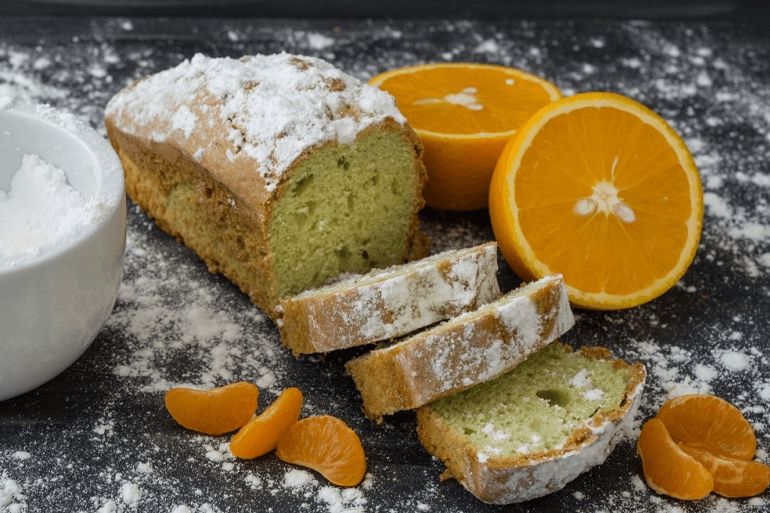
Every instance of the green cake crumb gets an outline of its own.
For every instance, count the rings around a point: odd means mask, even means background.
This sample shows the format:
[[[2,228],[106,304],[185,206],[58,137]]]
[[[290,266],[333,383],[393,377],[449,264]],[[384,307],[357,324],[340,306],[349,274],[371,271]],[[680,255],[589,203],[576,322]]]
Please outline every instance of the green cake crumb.
[[[620,405],[629,377],[628,369],[615,369],[611,361],[588,359],[578,353],[568,353],[560,343],[554,343],[530,355],[527,360],[502,376],[435,402],[432,406],[445,422],[476,444],[489,456],[526,454],[531,452],[558,449],[566,440],[571,432],[600,409],[608,410]]]
[[[349,146],[327,146],[299,165],[292,175],[285,193],[273,213],[270,245],[272,253],[277,295],[283,297],[320,284],[342,272],[367,272],[374,267],[382,267],[402,263],[403,253],[394,253],[393,247],[403,249],[409,234],[414,197],[418,196],[420,184],[415,176],[412,149],[399,135],[389,132],[371,132]]]

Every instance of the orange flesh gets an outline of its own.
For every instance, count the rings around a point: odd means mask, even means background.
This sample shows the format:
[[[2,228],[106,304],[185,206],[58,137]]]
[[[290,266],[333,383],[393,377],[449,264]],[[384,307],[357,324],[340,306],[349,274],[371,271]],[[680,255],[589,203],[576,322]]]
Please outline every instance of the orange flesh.
[[[398,108],[414,128],[444,134],[467,135],[490,134],[514,130],[527,121],[533,112],[552,100],[548,92],[538,83],[492,67],[485,68],[483,73],[459,67],[439,67],[420,71],[418,80],[411,74],[394,75],[378,86],[382,89],[388,91],[398,99]],[[474,99],[462,96],[463,91],[470,91],[475,89]],[[506,81],[514,80],[516,87]],[[484,107],[472,108],[475,103]]]
[[[538,172],[518,173],[514,184],[521,228],[536,257],[545,265],[563,274],[567,283],[585,292],[625,295],[650,286],[677,265],[688,235],[686,223],[692,213],[688,197],[682,198],[673,191],[689,190],[687,177],[674,151],[659,132],[629,113],[609,108],[584,108],[557,116],[538,133],[522,158],[520,168],[537,168]],[[575,205],[582,199],[592,196],[594,186],[603,182],[614,185],[619,199],[633,210],[636,220],[632,223],[623,223],[614,215],[596,211],[593,215],[581,216],[574,213]],[[541,141],[561,141],[556,144]],[[593,130],[584,127],[599,127]]]
[[[640,434],[637,447],[639,455],[642,459],[644,476],[649,486],[658,493],[668,495],[678,499],[689,500],[694,500],[702,498],[709,494],[714,488],[714,479],[705,467],[683,451],[670,437],[664,424],[659,419],[652,419],[644,425]]]
[[[736,407],[718,397],[706,395],[693,394],[676,397],[666,402],[655,416],[665,424],[673,440],[678,443],[684,443],[704,449],[717,456],[747,461],[753,459],[756,449],[756,438],[752,427]]]
[[[186,388],[174,388],[165,394],[165,403],[168,411],[177,422],[186,428],[206,434],[219,435],[235,430],[246,424],[256,411],[259,392],[256,386],[250,383],[240,382],[208,390],[201,390]]]
[[[355,486],[362,480],[366,470],[366,459],[358,436],[341,420],[331,416],[324,415],[305,418],[294,423],[285,435],[278,443],[276,454],[281,460],[309,468],[319,472],[332,483],[341,486]]]
[[[230,450],[234,456],[245,459],[252,459],[263,455],[275,449],[278,442],[297,420],[302,406],[303,398],[301,391],[296,388],[290,388],[283,391],[281,395],[260,415],[251,419],[247,424],[243,426],[233,438],[230,444]]]
[[[762,463],[753,461],[747,461],[731,458],[720,458],[701,448],[687,444],[679,444],[682,450],[703,465],[712,475],[714,479],[714,492],[722,496],[735,498],[755,496],[765,491],[770,483],[770,467]]]

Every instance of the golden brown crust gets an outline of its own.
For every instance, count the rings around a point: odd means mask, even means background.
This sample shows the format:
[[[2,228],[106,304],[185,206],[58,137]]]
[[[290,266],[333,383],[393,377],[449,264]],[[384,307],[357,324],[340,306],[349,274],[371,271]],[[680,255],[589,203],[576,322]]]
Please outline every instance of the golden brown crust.
[[[282,299],[283,319],[279,324],[282,342],[296,354],[325,352],[373,343],[402,336],[434,323],[474,310],[496,299],[500,295],[496,277],[497,263],[497,243],[490,242],[470,248],[446,252],[405,267],[395,267],[366,276],[361,280],[338,284],[332,289],[323,288],[296,296]]]
[[[265,214],[234,195],[226,186],[217,180],[197,163],[178,150],[155,143],[146,146],[134,136],[119,131],[107,120],[106,124],[110,139],[120,158],[124,168],[127,195],[137,204],[165,231],[195,251],[206,263],[211,272],[220,272],[242,289],[256,305],[272,316],[275,296],[273,280],[267,258],[267,239],[265,235]],[[172,210],[168,199],[171,194],[190,194],[186,210]],[[208,239],[202,233],[212,231],[221,234],[219,240]]]
[[[210,272],[220,272],[237,285],[258,306],[274,320],[281,316],[274,307],[278,304],[269,248],[269,229],[273,207],[285,190],[292,171],[304,160],[323,147],[338,145],[336,141],[326,142],[304,152],[284,174],[278,186],[271,190],[262,176],[254,168],[254,161],[240,154],[232,161],[226,157],[237,149],[223,135],[211,146],[206,138],[217,135],[198,130],[185,139],[177,130],[161,143],[153,140],[148,129],[137,130],[137,136],[119,129],[118,124],[127,124],[129,120],[117,118],[128,114],[122,113],[104,118],[108,136],[124,166],[127,193],[161,228],[195,251],[206,262]],[[422,145],[412,129],[387,117],[382,123],[367,128],[357,135],[361,138],[374,130],[384,130],[400,134],[411,149],[414,159],[414,172],[421,190],[427,176],[421,161]],[[402,250],[401,262],[413,257],[421,258],[427,251],[426,239],[419,231],[418,211],[424,204],[421,195],[413,196],[410,230],[406,245]],[[187,209],[175,211],[169,209],[169,196],[177,194],[188,194]],[[213,99],[205,96],[193,102],[193,110],[205,104],[209,113],[216,108]],[[209,147],[199,160],[194,157],[196,148]],[[204,235],[209,232],[217,233],[216,239]]]
[[[482,461],[478,456],[483,450],[456,430],[444,423],[441,416],[429,405],[416,409],[418,438],[429,453],[443,461],[447,470],[442,474],[441,479],[455,478],[482,501],[495,504],[505,504],[527,500],[558,490],[581,473],[604,460],[617,442],[623,435],[624,424],[630,424],[639,404],[646,375],[646,371],[641,363],[630,365],[620,359],[612,360],[615,367],[629,369],[629,376],[620,406],[608,411],[600,411],[590,421],[574,431],[561,448],[552,450],[520,455],[492,456]],[[611,355],[605,347],[581,348],[580,354],[590,359],[611,360]],[[567,456],[571,462],[566,463]]]

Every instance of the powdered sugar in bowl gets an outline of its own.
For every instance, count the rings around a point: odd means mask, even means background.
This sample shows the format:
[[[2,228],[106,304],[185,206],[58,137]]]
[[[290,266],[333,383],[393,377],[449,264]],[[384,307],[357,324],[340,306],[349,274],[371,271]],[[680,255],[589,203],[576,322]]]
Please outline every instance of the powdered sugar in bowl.
[[[126,235],[126,211],[123,171],[117,156],[107,141],[88,126],[71,115],[46,106],[34,106],[0,97],[0,401],[29,391],[53,378],[74,362],[95,339],[113,308],[123,273]]]

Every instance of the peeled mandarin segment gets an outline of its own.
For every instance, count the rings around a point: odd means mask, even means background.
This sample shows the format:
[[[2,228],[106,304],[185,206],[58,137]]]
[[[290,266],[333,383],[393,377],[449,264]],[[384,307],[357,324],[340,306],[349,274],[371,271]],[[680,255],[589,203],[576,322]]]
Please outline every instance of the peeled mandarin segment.
[[[653,299],[672,287],[684,273],[694,258],[700,236],[703,214],[702,190],[698,170],[683,141],[663,119],[639,103],[620,95],[608,93],[583,93],[548,104],[532,116],[509,142],[499,158],[490,188],[490,219],[502,252],[515,272],[528,281],[557,273],[564,276],[573,305],[598,309],[628,308]]]
[[[333,484],[341,486],[355,486],[362,480],[366,470],[366,462],[365,455],[358,436],[341,420],[331,416],[325,415],[305,418],[294,423],[278,444],[275,454],[283,461],[312,469],[320,473]]]
[[[485,208],[488,202],[490,179],[499,155],[512,135],[541,107],[563,96],[557,87],[544,79],[517,69],[497,65],[466,63],[438,63],[396,69],[376,76],[368,82],[390,93],[396,98],[399,109],[423,141],[425,152],[423,159],[429,178],[423,193],[428,205],[439,209],[456,210],[469,210]]]
[[[643,427],[638,440],[637,449],[643,464],[643,471],[647,484],[655,491],[660,494],[665,494],[678,499],[687,500],[694,500],[702,498],[709,494],[714,488],[714,480],[712,476],[704,466],[687,454],[671,439],[664,424],[659,419],[651,419]]]
[[[748,461],[754,457],[757,445],[754,430],[738,409],[728,402],[715,396],[696,394],[674,397],[663,405],[655,417],[665,424],[673,440],[678,443],[684,443],[704,449],[717,456],[732,458]]]
[[[704,466],[712,474],[714,481],[714,492],[720,495],[733,498],[754,496],[764,492],[770,484],[770,467],[762,463],[754,461],[746,461],[733,458],[724,458],[714,455],[708,451],[696,446],[680,443],[679,445],[682,450]]]
[[[263,455],[273,450],[281,438],[298,419],[302,405],[303,399],[301,391],[296,388],[290,388],[283,391],[279,397],[262,413],[258,416],[253,418],[239,430],[230,443],[230,450],[234,456],[245,459],[252,459]]]
[[[219,435],[236,430],[248,422],[256,411],[259,392],[255,385],[245,382],[239,382],[208,390],[200,390],[180,387],[172,389],[166,393],[165,400],[166,408],[174,419],[185,428],[202,433],[212,435]]]

